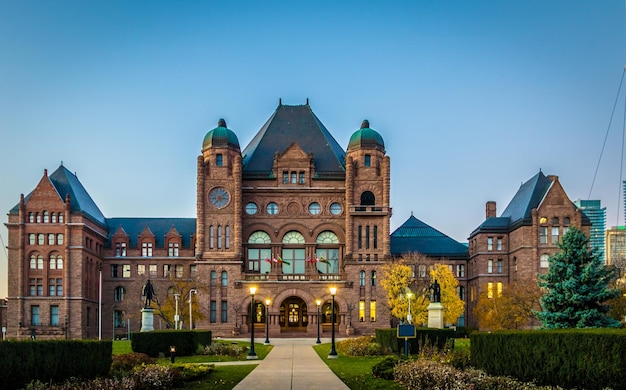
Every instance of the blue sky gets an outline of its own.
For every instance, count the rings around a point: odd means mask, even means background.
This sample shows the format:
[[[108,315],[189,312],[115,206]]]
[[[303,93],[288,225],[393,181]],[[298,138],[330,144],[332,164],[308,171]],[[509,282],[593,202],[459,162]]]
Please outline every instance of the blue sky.
[[[52,172],[62,163],[77,175],[106,217],[159,216],[195,217],[196,163],[203,137],[223,116],[244,147],[276,108],[280,97],[284,104],[304,104],[308,97],[313,110],[343,147],[364,118],[383,136],[391,163],[392,230],[404,222],[411,214],[461,242],[484,220],[485,201],[497,201],[499,215],[521,184],[539,171],[558,175],[571,200],[587,199],[625,62],[624,1],[592,1],[318,1],[314,2],[236,1],[0,1],[0,19],[0,208],[4,216],[19,200],[20,193],[29,193],[41,178],[45,168]],[[623,101],[622,95],[591,196],[607,206],[607,226],[623,224],[620,190]],[[6,296],[6,250],[0,251],[0,296]],[[8,233],[3,225],[0,232],[5,245]]]

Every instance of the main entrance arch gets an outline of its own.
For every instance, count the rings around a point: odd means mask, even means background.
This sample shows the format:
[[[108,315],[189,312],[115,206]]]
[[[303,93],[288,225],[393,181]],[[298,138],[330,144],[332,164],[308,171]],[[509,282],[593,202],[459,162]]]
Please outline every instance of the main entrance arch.
[[[280,308],[279,324],[280,326],[281,332],[306,332],[308,324],[308,313],[307,306],[304,300],[296,296],[291,296],[282,301]]]

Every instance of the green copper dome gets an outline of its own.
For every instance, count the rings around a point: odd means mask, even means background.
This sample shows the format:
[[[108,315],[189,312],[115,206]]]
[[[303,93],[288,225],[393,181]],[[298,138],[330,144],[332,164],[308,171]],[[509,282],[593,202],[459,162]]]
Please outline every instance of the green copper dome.
[[[348,150],[363,148],[371,149],[371,148],[383,151],[385,151],[384,141],[381,135],[376,131],[370,128],[368,119],[362,122],[361,128],[352,135],[349,142]]]
[[[239,150],[240,148],[239,144],[238,139],[235,133],[226,127],[226,123],[224,119],[220,119],[218,122],[218,127],[209,131],[204,138],[203,143],[202,150],[213,147],[230,147]]]

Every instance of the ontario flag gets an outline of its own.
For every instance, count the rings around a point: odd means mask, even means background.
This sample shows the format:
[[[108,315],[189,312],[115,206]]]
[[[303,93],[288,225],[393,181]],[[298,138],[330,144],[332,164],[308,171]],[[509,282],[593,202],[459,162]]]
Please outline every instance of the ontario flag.
[[[267,256],[264,261],[270,263],[272,262]]]
[[[330,262],[322,256],[320,256],[318,260],[319,262],[327,264],[330,264]]]

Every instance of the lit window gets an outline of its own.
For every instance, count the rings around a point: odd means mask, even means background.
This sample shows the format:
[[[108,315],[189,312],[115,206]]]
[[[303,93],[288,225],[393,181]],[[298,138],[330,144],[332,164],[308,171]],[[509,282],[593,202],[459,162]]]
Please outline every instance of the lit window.
[[[487,296],[489,299],[493,298],[493,283],[489,282],[487,287]]]
[[[503,283],[499,282],[496,284],[497,288],[497,297],[501,297],[502,293],[503,285]]]
[[[41,223],[41,216],[38,211],[36,214],[36,223]]]
[[[175,277],[181,279],[179,278],[183,278],[183,265],[175,265]]]
[[[156,277],[157,275],[157,266],[156,264],[153,264],[149,265],[149,271],[150,277]]]
[[[364,322],[365,320],[365,303],[364,301],[360,301],[359,304],[359,322]]]
[[[465,276],[465,265],[463,264],[458,264],[457,267],[457,277],[460,278],[464,278]]]
[[[371,301],[370,304],[370,321],[372,322],[376,322],[376,301]]]
[[[164,265],[163,266],[163,274],[166,278],[171,276],[171,266],[170,264],[166,264]]]
[[[376,275],[376,271],[371,271],[371,286],[375,287],[376,285],[376,280],[377,276]]]
[[[197,273],[197,270],[196,265],[190,265],[190,276],[191,278],[195,278]]]
[[[49,223],[49,213],[48,211],[44,211],[43,214],[43,222],[45,223]]]
[[[145,273],[145,265],[141,264],[137,265],[137,274],[140,275],[144,275]]]
[[[130,264],[126,264],[122,266],[122,274],[123,278],[130,278],[131,276],[131,266]]]

